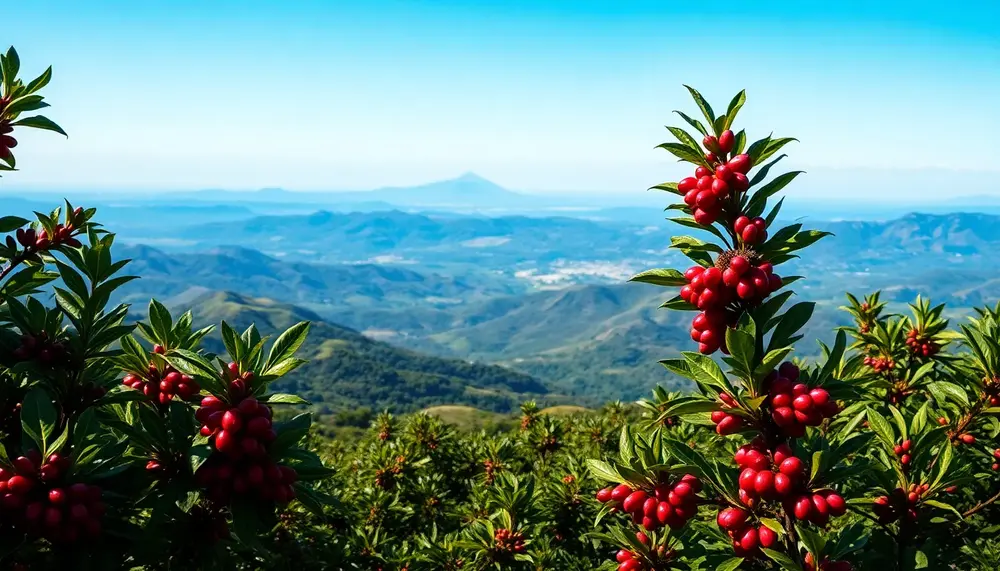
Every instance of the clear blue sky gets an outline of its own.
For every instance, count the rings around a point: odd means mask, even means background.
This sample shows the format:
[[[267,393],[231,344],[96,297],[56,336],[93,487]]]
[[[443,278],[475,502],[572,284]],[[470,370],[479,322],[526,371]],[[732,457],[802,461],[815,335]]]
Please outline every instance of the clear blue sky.
[[[1000,122],[1000,2],[793,1],[724,3],[656,1],[306,1],[31,1],[5,6],[4,41],[17,46],[27,73],[54,64],[50,116],[70,131],[69,141],[48,134],[23,137],[18,172],[1,184],[19,186],[172,188],[281,186],[296,189],[343,189],[419,183],[474,171],[515,190],[635,190],[680,174],[668,156],[651,148],[669,138],[662,125],[679,123],[671,109],[695,111],[680,84],[695,84],[720,108],[743,86],[750,96],[742,123],[754,135],[793,135],[803,141],[791,150],[796,164],[813,170],[942,168],[979,172],[1000,193],[996,151]]]

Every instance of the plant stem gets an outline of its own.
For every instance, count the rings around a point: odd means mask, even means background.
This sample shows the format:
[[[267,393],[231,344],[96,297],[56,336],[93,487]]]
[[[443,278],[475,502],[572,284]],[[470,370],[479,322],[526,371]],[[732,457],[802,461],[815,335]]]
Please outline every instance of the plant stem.
[[[1000,499],[1000,492],[999,492],[987,500],[981,502],[963,514],[963,517],[968,517],[977,513],[986,507],[994,503]]]

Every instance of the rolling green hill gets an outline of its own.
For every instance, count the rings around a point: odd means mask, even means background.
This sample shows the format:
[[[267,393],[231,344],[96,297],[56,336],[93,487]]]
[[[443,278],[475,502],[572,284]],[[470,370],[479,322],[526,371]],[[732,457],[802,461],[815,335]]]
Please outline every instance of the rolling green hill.
[[[312,321],[309,337],[299,354],[310,362],[281,381],[280,389],[301,395],[325,413],[352,407],[388,408],[400,412],[417,410],[428,406],[445,404],[466,405],[490,411],[505,413],[515,411],[522,401],[533,398],[546,402],[559,402],[564,399],[552,394],[546,386],[530,376],[501,367],[424,355],[372,340],[353,330],[327,322],[311,311],[264,298],[255,298],[229,292],[213,292],[191,301],[178,309],[192,308],[197,323],[209,325],[223,320],[240,330],[254,322],[264,335],[273,335],[300,321]],[[221,351],[221,342],[217,337],[208,340],[211,350]]]

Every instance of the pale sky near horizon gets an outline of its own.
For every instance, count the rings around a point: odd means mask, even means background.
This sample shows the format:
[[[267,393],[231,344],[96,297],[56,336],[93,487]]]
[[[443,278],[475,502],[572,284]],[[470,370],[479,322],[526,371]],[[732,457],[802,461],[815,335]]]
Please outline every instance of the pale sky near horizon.
[[[672,109],[698,112],[680,84],[694,84],[720,109],[744,86],[749,96],[739,122],[756,138],[769,133],[798,137],[788,165],[823,171],[901,170],[900,180],[921,180],[912,169],[935,168],[962,171],[964,179],[984,179],[981,192],[1000,193],[1000,166],[994,158],[1000,124],[1000,35],[996,31],[1000,2],[765,2],[718,5],[656,1],[366,1],[79,2],[37,0],[4,7],[9,27],[1,41],[18,47],[25,76],[55,66],[46,113],[69,131],[69,140],[48,133],[20,136],[19,171],[0,179],[0,188],[229,188],[354,189],[419,184],[473,171],[510,189],[555,191],[613,191],[641,189],[682,174],[669,155],[652,147],[670,139],[663,124],[682,125]],[[889,184],[885,197],[916,198],[935,189]]]

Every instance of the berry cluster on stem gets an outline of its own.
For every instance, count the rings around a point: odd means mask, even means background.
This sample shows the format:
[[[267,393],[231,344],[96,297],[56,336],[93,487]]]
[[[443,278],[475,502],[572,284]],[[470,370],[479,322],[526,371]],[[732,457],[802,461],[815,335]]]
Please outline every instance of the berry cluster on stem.
[[[68,484],[65,480],[71,465],[71,459],[59,453],[50,454],[44,461],[38,451],[32,450],[13,460],[13,470],[0,467],[0,502],[6,518],[22,531],[33,537],[41,537],[56,543],[72,543],[82,539],[100,536],[102,528],[101,520],[106,509],[102,501],[102,489],[98,486],[81,483]]]
[[[614,508],[623,511],[631,516],[634,523],[639,524],[648,531],[654,531],[665,526],[675,530],[680,528],[697,514],[697,494],[701,489],[701,482],[693,475],[687,474],[673,482],[666,482],[647,489],[638,488],[624,483],[612,488],[604,488],[597,493],[597,500]]]

